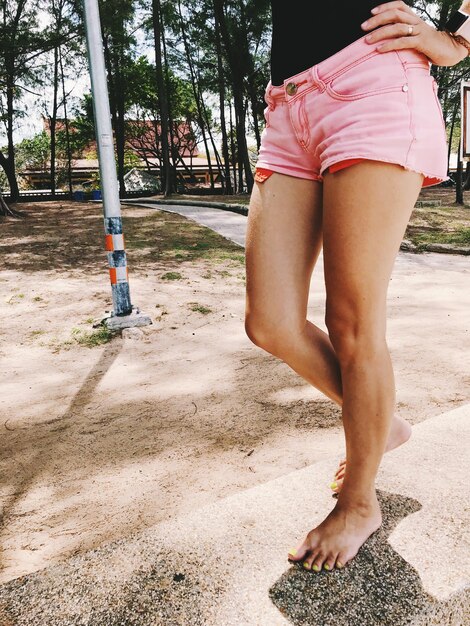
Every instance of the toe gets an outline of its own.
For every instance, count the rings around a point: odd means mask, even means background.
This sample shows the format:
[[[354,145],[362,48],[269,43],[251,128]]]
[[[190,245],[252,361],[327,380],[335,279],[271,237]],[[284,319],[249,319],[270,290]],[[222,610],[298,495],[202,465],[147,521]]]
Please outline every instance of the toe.
[[[311,568],[312,570],[316,572],[320,572],[322,569],[323,564],[325,560],[325,556],[321,554],[317,554],[313,561]]]
[[[355,555],[356,554],[349,553],[345,551],[341,552],[339,552],[336,558],[336,561],[335,566],[340,569],[346,565]]]
[[[325,560],[323,565],[323,569],[329,571],[333,569],[335,567],[336,559],[335,555],[329,555]]]
[[[309,551],[309,547],[304,540],[304,542],[296,548],[290,549],[288,555],[288,559],[295,562],[303,560]]]
[[[339,493],[340,490],[343,482],[343,478],[339,479],[337,479],[332,483],[331,483],[330,487],[334,493]]]
[[[314,550],[310,550],[309,554],[304,558],[303,564],[304,568],[309,570],[311,569],[313,564],[319,553],[318,554],[318,549],[312,549]]]

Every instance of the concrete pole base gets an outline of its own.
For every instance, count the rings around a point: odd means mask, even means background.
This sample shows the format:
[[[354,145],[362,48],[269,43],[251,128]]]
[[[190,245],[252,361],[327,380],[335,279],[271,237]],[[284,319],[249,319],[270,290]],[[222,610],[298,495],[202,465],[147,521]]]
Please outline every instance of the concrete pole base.
[[[150,317],[141,313],[137,307],[133,307],[131,314],[122,316],[116,316],[112,310],[110,315],[101,320],[100,324],[104,325],[111,330],[121,330],[127,328],[151,325],[152,321]]]

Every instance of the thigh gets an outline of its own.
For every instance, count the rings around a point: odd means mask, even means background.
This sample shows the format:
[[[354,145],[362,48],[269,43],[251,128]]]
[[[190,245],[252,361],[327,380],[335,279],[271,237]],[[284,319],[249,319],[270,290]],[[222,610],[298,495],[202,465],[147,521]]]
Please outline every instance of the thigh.
[[[322,244],[322,182],[273,173],[263,184],[255,183],[250,203],[246,235],[246,318],[252,320],[256,325],[275,328],[305,326],[310,278]]]
[[[353,325],[357,331],[361,325],[368,328],[376,328],[379,333],[385,334],[386,294],[394,262],[408,222],[422,185],[423,175],[403,168],[395,164],[366,160],[334,173],[326,173],[324,178],[323,209],[323,251],[326,294],[326,320],[329,328],[337,322],[341,325],[345,321]]]

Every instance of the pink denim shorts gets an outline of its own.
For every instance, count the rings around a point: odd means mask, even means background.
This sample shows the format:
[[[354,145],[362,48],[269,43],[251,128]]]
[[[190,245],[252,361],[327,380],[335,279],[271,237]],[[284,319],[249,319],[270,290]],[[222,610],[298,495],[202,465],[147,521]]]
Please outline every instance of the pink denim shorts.
[[[266,107],[264,111],[266,125],[263,131],[256,169],[255,180],[261,183],[274,171],[297,177],[322,181],[325,170],[335,171],[364,159],[394,163],[424,175],[422,187],[434,185],[449,179],[447,172],[447,140],[443,115],[437,92],[437,83],[430,73],[431,63],[426,55],[411,48],[380,53],[374,49],[377,44],[367,44],[364,35],[325,60],[300,73],[285,80],[283,86],[275,86],[269,81],[265,94]]]

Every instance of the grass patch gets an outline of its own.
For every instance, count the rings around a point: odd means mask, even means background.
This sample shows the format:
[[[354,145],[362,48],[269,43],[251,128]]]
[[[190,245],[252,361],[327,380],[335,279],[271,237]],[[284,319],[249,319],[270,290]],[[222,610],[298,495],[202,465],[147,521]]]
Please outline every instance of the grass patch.
[[[410,231],[409,238],[415,245],[434,243],[453,244],[470,245],[470,228],[462,228],[461,229],[457,229],[448,232],[437,230],[425,230],[417,229],[417,232]]]
[[[126,235],[126,246],[129,252],[134,250],[134,266],[136,261],[135,253],[143,260],[176,263],[192,262],[199,259],[214,262],[229,260],[234,261],[238,264],[244,263],[244,255],[239,245],[229,240],[205,226],[176,214],[155,212],[138,220],[129,218],[133,214],[126,210],[125,221]]]
[[[83,346],[89,347],[93,347],[109,343],[116,334],[116,332],[111,330],[105,326],[104,326],[92,331],[88,331],[77,328],[73,328],[71,332],[73,341]]]
[[[161,279],[166,280],[179,280],[183,278],[183,277],[180,273],[176,272],[167,272],[161,276]]]
[[[409,223],[406,230],[405,238],[410,240],[411,242],[419,247],[426,244],[435,243],[470,245],[470,210],[461,207],[444,206],[436,208],[415,208],[413,212]]]
[[[176,202],[179,200],[189,200],[193,202],[213,202],[229,204],[240,204],[248,206],[250,201],[250,194],[226,195],[219,194],[209,195],[203,195],[201,196],[193,194],[173,194],[169,199]]]
[[[210,308],[192,301],[190,304],[189,302],[189,306],[192,311],[199,312],[203,314],[207,314],[212,312],[212,308],[211,310]]]

